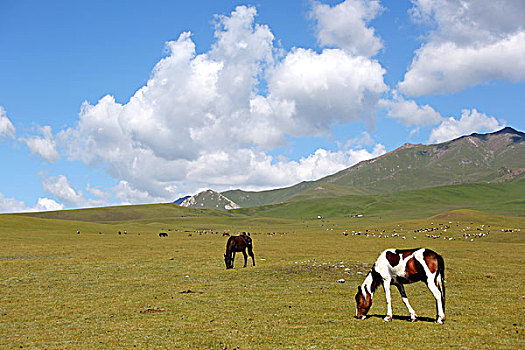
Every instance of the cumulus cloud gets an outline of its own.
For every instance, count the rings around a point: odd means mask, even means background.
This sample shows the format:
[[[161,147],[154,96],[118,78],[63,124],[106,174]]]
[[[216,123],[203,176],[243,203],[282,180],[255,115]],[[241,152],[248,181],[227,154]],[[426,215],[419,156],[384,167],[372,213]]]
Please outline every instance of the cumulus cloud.
[[[375,144],[375,142],[371,135],[367,132],[365,131],[363,132],[362,132],[360,137],[352,138],[348,140],[345,144],[345,148],[348,149],[357,147],[358,148],[362,148],[365,146],[370,146]]]
[[[9,137],[13,138],[15,134],[15,128],[10,120],[7,116],[7,114],[3,106],[0,106],[0,137]]]
[[[29,207],[22,201],[17,200],[13,198],[7,198],[0,192],[0,212],[5,213],[28,212],[52,211],[56,210],[60,210],[65,209],[63,205],[49,198],[38,198],[37,204],[33,207]]]
[[[394,90],[393,93],[393,98],[389,100],[381,100],[379,104],[381,107],[387,110],[387,116],[397,120],[406,125],[411,126],[427,126],[436,124],[443,120],[442,116],[431,107],[428,105],[419,106],[414,100],[406,100]]]
[[[311,17],[316,20],[318,42],[323,46],[342,48],[351,55],[360,55],[370,57],[376,55],[383,46],[381,40],[376,36],[373,28],[366,26],[369,22],[382,12],[382,8],[379,1],[373,0],[369,1],[361,0],[346,0],[334,6],[315,2],[311,12]]]
[[[416,51],[415,56],[403,81],[399,83],[399,89],[406,94],[414,96],[437,93],[441,94],[457,92],[467,87],[494,80],[519,81],[525,79],[525,26],[523,20],[525,16],[525,2],[518,0],[503,0],[499,1],[485,0],[471,1],[438,0],[434,1],[420,0],[413,0],[412,18],[434,27],[421,48]]]
[[[351,56],[342,50],[336,49],[325,49],[319,54],[309,49],[298,48],[293,50],[282,60],[270,74],[268,81],[270,96],[285,100],[294,102],[296,111],[292,118],[296,118],[292,124],[295,130],[290,130],[290,134],[299,132],[298,136],[324,133],[328,132],[330,125],[363,119],[372,126],[374,122],[373,116],[374,108],[382,93],[388,90],[383,80],[385,71],[377,61],[362,57]]]
[[[509,33],[524,30],[523,17],[525,10],[525,3],[520,0],[461,0],[412,0],[413,6],[410,12],[414,20],[428,24],[436,28],[430,34],[431,40],[450,40],[462,44],[469,44],[475,41],[483,41],[505,37]]]
[[[104,96],[96,104],[83,103],[76,126],[58,132],[57,141],[70,160],[79,160],[91,166],[102,166],[120,183],[111,190],[122,203],[168,201],[183,193],[191,193],[210,186],[218,190],[240,187],[259,189],[290,185],[298,181],[328,175],[335,169],[351,165],[358,159],[380,153],[385,148],[378,144],[371,152],[364,149],[331,152],[323,150],[297,161],[272,158],[267,152],[286,144],[286,136],[294,137],[328,135],[333,125],[354,121],[363,120],[372,128],[375,120],[374,112],[381,94],[388,89],[383,80],[384,70],[378,62],[363,56],[354,56],[342,49],[326,49],[319,53],[298,47],[281,56],[276,54],[273,44],[274,37],[269,27],[255,23],[256,8],[239,6],[230,15],[216,17],[215,41],[209,51],[198,54],[189,32],[182,33],[177,40],[166,43],[167,55],[157,63],[146,85],[140,88],[127,102],[119,103],[110,95]],[[47,190],[63,202],[76,206],[90,202],[68,184],[66,178],[58,177],[45,182]]]
[[[30,210],[31,211],[53,211],[62,210],[64,209],[64,205],[60,203],[58,203],[54,200],[49,198],[38,198],[37,205]]]
[[[156,197],[152,196],[147,192],[138,190],[134,188],[126,181],[122,180],[114,187],[112,189],[116,198],[119,200],[120,204],[123,204],[127,205],[131,204],[150,203],[161,202],[166,201],[166,198],[160,197]],[[170,197],[171,200],[174,197]]]
[[[468,87],[489,81],[502,80],[515,82],[525,79],[525,32],[520,32],[490,44],[475,44],[468,46],[461,46],[453,42],[437,43],[429,43],[416,52],[416,57],[413,62],[403,81],[399,83],[399,87],[405,94],[417,96],[436,93],[443,94],[456,92]]]
[[[104,200],[97,199],[85,198],[82,191],[76,191],[71,185],[65,175],[60,175],[56,177],[46,177],[42,174],[41,174],[43,190],[52,195],[60,201],[71,207],[82,207],[95,206],[105,204]]]
[[[314,180],[341,170],[364,160],[380,156],[386,152],[384,145],[376,144],[371,152],[363,148],[334,151],[319,149],[312,154],[295,161],[281,158],[277,159],[263,152],[255,152],[251,150],[241,150],[233,154],[223,152],[206,155],[206,159],[195,165],[188,175],[192,180],[203,185],[213,183],[215,187],[221,190],[240,187],[249,190],[267,189],[294,184],[306,180]],[[244,171],[232,174],[228,172],[229,167],[244,169]]]
[[[52,134],[52,130],[50,126],[44,126],[39,128],[44,137],[36,136],[25,138],[20,139],[26,143],[32,154],[37,154],[41,157],[48,162],[52,163],[60,158],[59,154],[56,149],[56,142]]]
[[[11,198],[6,198],[1,192],[0,195],[0,212],[4,213],[19,212],[25,211],[28,209],[27,208],[24,202],[16,200],[17,199]]]
[[[471,110],[463,110],[459,120],[452,117],[446,119],[436,128],[432,130],[428,142],[431,143],[439,143],[447,141],[466,135],[477,132],[491,132],[496,131],[504,127],[505,123],[497,120],[495,117],[486,115],[486,114],[478,112],[475,108]]]

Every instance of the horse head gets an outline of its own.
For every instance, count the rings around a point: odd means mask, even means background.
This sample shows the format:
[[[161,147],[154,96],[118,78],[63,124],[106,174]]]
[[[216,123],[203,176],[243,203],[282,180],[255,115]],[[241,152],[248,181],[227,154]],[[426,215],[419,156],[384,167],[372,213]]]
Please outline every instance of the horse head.
[[[370,293],[366,291],[364,294],[361,286],[358,286],[358,291],[355,296],[356,304],[356,318],[361,319],[365,319],[368,312],[372,304],[372,297]]]
[[[232,265],[232,261],[231,257],[226,254],[224,254],[224,259],[226,267],[226,269],[230,269],[234,267]]]

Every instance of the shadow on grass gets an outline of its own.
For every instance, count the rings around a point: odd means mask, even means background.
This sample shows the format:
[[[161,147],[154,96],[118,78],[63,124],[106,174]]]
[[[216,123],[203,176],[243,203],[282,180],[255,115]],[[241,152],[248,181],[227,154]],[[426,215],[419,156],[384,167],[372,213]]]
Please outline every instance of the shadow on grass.
[[[418,316],[417,319],[418,322],[426,322],[433,323],[435,322],[435,318],[425,317]],[[393,315],[393,319],[396,320],[403,320],[409,322],[411,322],[411,320],[410,316],[405,316]],[[382,319],[387,315],[383,315],[373,314],[371,315],[367,315],[367,318],[378,318]]]

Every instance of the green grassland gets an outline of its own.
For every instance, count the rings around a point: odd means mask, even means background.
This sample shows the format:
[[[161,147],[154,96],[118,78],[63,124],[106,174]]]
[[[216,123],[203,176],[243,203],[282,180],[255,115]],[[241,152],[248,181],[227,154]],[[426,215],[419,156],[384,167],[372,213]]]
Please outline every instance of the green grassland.
[[[525,180],[520,179],[515,181],[503,183],[468,184],[434,187],[415,190],[402,191],[378,195],[352,195],[329,198],[314,198],[272,205],[239,209],[230,211],[233,213],[295,219],[305,219],[319,216],[328,217],[342,217],[357,214],[377,217],[386,216],[390,219],[414,218],[435,215],[441,212],[465,208],[474,209],[492,213],[517,216],[525,216]]]
[[[468,185],[402,192],[384,197],[346,197],[330,200],[306,201],[226,212],[181,208],[172,204],[103,208],[20,215],[0,215],[0,349],[104,349],[127,348],[200,349],[324,349],[369,348],[519,349],[525,347],[525,291],[523,269],[525,265],[525,224],[522,186],[518,182],[506,184]],[[396,290],[392,290],[395,319],[389,323],[381,321],[386,311],[383,291],[378,289],[368,320],[355,320],[355,291],[381,251],[389,247],[402,248],[428,247],[442,254],[446,263],[447,319],[444,325],[434,325],[435,308],[433,297],[422,283],[406,286],[408,297],[421,319],[415,323],[408,322],[408,314]],[[222,233],[236,234],[245,231],[251,232],[257,266],[242,268],[242,255],[238,256],[233,270],[225,270],[223,256],[226,240]],[[358,210],[365,215],[361,218],[346,217]],[[158,232],[168,232],[169,238],[158,238]],[[437,228],[431,232],[413,232],[424,228]]]

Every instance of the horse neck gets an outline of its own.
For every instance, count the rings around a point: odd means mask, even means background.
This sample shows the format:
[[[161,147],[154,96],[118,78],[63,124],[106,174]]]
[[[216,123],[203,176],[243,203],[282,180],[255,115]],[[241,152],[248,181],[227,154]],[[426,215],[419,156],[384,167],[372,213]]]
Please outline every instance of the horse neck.
[[[370,292],[371,296],[372,297],[378,287],[381,283],[376,275],[380,275],[376,272],[375,271],[373,266],[370,271],[367,275],[362,285],[362,290]]]
[[[233,236],[230,236],[227,242],[226,249],[226,255],[228,256],[232,253],[233,247]]]

